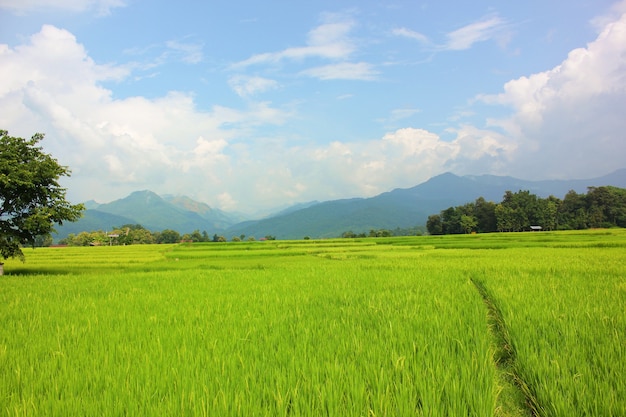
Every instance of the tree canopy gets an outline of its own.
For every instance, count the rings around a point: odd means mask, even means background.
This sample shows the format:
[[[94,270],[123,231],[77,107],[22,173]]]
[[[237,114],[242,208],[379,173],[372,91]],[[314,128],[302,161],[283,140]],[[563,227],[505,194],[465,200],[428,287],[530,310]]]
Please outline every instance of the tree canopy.
[[[559,230],[607,227],[626,227],[626,189],[610,186],[589,187],[587,194],[578,194],[574,191],[568,192],[562,201],[554,196],[541,198],[524,189],[517,192],[506,191],[500,203],[487,202],[482,196],[474,202],[444,210],[428,217],[427,229],[430,234],[451,234],[477,232],[516,231],[530,230],[531,226],[540,226],[542,230]]]
[[[70,176],[70,169],[61,165],[50,155],[45,153],[38,144],[45,135],[37,133],[30,139],[9,136],[8,131],[0,130],[0,254],[3,258],[16,257],[25,260],[20,246],[28,244],[33,245],[38,237],[48,235],[54,231],[54,225],[79,219],[84,209],[82,204],[73,205],[66,201],[66,189],[60,186],[59,179],[64,176]]]

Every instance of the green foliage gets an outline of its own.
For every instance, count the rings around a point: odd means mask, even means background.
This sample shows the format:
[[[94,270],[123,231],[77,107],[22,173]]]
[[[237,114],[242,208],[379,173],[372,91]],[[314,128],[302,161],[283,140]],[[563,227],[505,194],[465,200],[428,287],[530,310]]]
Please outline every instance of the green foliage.
[[[500,203],[487,202],[482,196],[473,203],[468,203],[462,206],[451,207],[428,217],[427,229],[431,235],[468,233],[472,231],[483,232],[491,232],[496,231],[505,232],[530,230],[531,226],[541,226],[542,230],[560,230],[616,227],[626,227],[626,189],[609,186],[606,187],[589,187],[587,195],[580,195],[573,191],[568,192],[562,201],[553,196],[543,199],[527,191],[519,191],[515,193],[507,191]]]
[[[340,237],[345,238],[354,238],[377,237],[406,236],[419,236],[423,234],[423,228],[418,226],[413,227],[405,228],[397,228],[393,230],[383,229],[370,229],[369,233],[362,232],[357,234],[351,230],[342,233]]]
[[[531,415],[527,403],[544,417],[579,415],[626,415],[626,384],[622,376],[626,373],[625,267],[626,230],[614,229],[596,231],[434,236],[161,245],[27,249],[28,265],[9,259],[0,286],[0,399],[12,415],[50,414],[127,415],[282,415],[303,416],[336,415],[498,416]]]
[[[39,236],[46,236],[55,230],[54,225],[69,221],[76,221],[84,209],[82,205],[71,205],[65,198],[66,190],[59,185],[60,177],[71,175],[69,169],[58,164],[57,160],[42,151],[42,148],[36,145],[43,139],[43,134],[35,134],[30,140],[9,136],[7,131],[0,130],[0,254],[2,258],[17,257],[24,259],[21,246],[29,244],[34,246]]]
[[[127,224],[113,229],[109,231],[101,231],[81,232],[77,234],[70,234],[65,238],[59,241],[60,244],[72,246],[89,246],[112,245],[150,244],[158,242],[156,241],[162,236],[159,232],[154,234],[140,225]]]
[[[392,236],[392,235],[391,231],[384,229],[374,230],[376,229],[371,229],[368,236],[371,237],[388,237]]]
[[[475,230],[478,224],[478,220],[473,216],[462,214],[460,220],[460,226],[465,233],[470,233]]]
[[[156,242],[157,243],[177,243],[181,241],[181,237],[180,233],[174,230],[168,229],[166,229],[159,233],[157,233]]]
[[[435,214],[429,216],[427,222],[426,226],[429,233],[429,234],[434,235],[439,235],[443,234],[443,227],[441,217],[441,215]]]
[[[431,235],[469,233],[478,231],[485,232],[495,231],[490,229],[495,222],[495,204],[486,202],[481,196],[475,203],[468,203],[462,206],[452,207],[442,211],[439,215],[433,215],[429,216],[426,226],[428,231]]]

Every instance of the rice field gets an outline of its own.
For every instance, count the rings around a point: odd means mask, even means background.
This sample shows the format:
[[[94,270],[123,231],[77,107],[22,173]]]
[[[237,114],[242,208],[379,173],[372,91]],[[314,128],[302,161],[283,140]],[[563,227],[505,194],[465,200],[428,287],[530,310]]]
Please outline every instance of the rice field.
[[[510,233],[456,236],[218,243],[111,247],[52,248],[25,250],[26,263],[7,259],[0,287],[0,414],[8,415],[343,416],[626,416],[626,275],[626,230],[614,229],[579,232]]]

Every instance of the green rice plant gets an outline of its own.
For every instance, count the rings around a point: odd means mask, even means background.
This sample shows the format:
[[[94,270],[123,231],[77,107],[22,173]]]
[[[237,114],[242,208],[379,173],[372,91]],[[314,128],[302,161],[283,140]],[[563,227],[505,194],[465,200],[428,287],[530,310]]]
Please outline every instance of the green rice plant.
[[[214,251],[212,246],[179,246],[135,266],[130,257],[120,256],[118,271],[86,268],[84,273],[4,276],[0,318],[9,325],[1,330],[0,395],[3,410],[8,414],[105,414],[247,415],[487,415],[494,408],[493,375],[484,311],[471,284],[465,278],[449,275],[445,269],[426,263],[418,268],[414,254],[396,250],[382,251],[374,245],[369,258],[335,257],[340,252],[350,253],[348,247],[326,245],[330,257],[320,256],[324,245],[305,253],[298,244],[280,248],[276,245],[250,249],[252,260],[239,255],[232,246]],[[27,255],[32,258],[57,249],[38,250]],[[86,261],[94,253],[84,247]],[[263,268],[242,268],[247,263]],[[220,269],[206,267],[218,263]]]
[[[0,413],[8,415],[84,415],[359,416],[529,415],[531,411],[513,397],[536,399],[537,415],[623,415],[626,327],[623,312],[626,232],[617,230],[583,232],[523,233],[380,239],[346,239],[77,248],[45,248],[25,251],[27,263],[8,260],[0,285]],[[498,365],[502,344],[498,331],[515,352],[505,367]],[[502,321],[495,327],[489,303]],[[482,284],[482,293],[471,281]]]
[[[574,249],[549,248],[517,249],[509,254],[503,254],[499,260],[489,257],[490,261],[476,268],[493,294],[501,310],[517,354],[514,372],[538,405],[538,415],[549,416],[605,415],[609,416],[626,415],[626,383],[622,377],[626,372],[626,319],[623,312],[626,301],[626,259],[623,248],[608,248],[578,247]]]

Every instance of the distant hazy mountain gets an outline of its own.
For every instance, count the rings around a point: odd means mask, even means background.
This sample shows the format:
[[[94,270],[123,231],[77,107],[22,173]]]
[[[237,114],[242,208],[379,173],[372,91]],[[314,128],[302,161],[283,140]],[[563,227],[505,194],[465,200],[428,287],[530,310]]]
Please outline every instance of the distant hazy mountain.
[[[52,236],[56,239],[61,239],[71,234],[77,234],[84,231],[98,231],[96,230],[108,231],[112,230],[114,227],[126,224],[136,224],[136,222],[129,218],[92,209],[88,209],[83,213],[83,217],[78,221],[73,223],[69,222],[64,223],[62,226],[56,226],[57,234]]]
[[[97,209],[100,204],[101,203],[98,203],[94,200],[90,200],[83,203],[83,204],[87,210],[94,209],[94,210]]]
[[[87,208],[82,219],[74,223],[68,223],[56,228],[58,232],[56,238],[60,239],[71,233],[79,233],[80,231],[107,230],[126,224],[139,224],[152,231],[160,231],[166,229],[173,229],[185,234],[196,230],[214,233],[222,231],[226,228],[242,220],[240,215],[232,217],[220,210],[214,209],[203,203],[198,202],[186,197],[170,196],[162,197],[150,191],[134,191],[128,197],[104,204],[99,204],[92,201],[85,203]]]
[[[371,198],[328,201],[299,210],[254,222],[247,222],[234,225],[226,230],[227,237],[242,235],[260,237],[268,235],[275,236],[279,239],[300,239],[305,236],[316,237],[336,237],[349,230],[357,233],[382,228],[391,229],[412,227],[416,225],[424,225],[429,215],[438,213],[446,208],[471,202],[482,196],[487,200],[500,202],[505,192],[525,190],[544,198],[553,195],[562,199],[569,190],[584,194],[589,186],[599,186],[610,185],[626,188],[626,168],[603,177],[586,180],[572,180],[530,181],[509,177],[488,175],[474,176],[459,176],[449,173],[442,174],[414,187],[406,189],[396,189]]]
[[[293,212],[310,207],[320,203],[319,201],[315,200],[316,201],[312,201],[303,203],[297,203],[286,208],[281,209],[266,217],[274,217],[279,216],[286,215]]]
[[[603,177],[585,180],[570,180],[530,181],[510,177],[489,175],[471,176],[459,176],[449,173],[442,174],[412,188],[397,189],[369,198],[358,198],[304,203],[284,209],[269,217],[247,222],[242,215],[224,212],[184,196],[160,196],[150,191],[137,191],[122,199],[104,205],[92,201],[85,203],[87,208],[83,218],[75,223],[68,223],[58,227],[57,239],[79,231],[106,230],[125,224],[140,224],[153,232],[172,228],[184,234],[196,230],[222,234],[228,239],[242,234],[259,238],[269,235],[275,236],[279,239],[300,239],[304,237],[336,237],[349,230],[356,233],[367,232],[371,229],[385,229],[406,228],[425,224],[428,216],[450,207],[474,201],[481,196],[490,201],[500,202],[505,192],[525,190],[544,198],[553,195],[562,199],[570,189],[582,194],[591,186],[604,186],[609,185],[626,188],[626,168]]]
[[[165,195],[163,199],[179,208],[199,215],[210,222],[210,228],[222,230],[236,223],[246,220],[245,216],[237,213],[227,213],[219,209],[213,208],[206,204],[201,202],[198,202],[186,196],[177,196]]]

